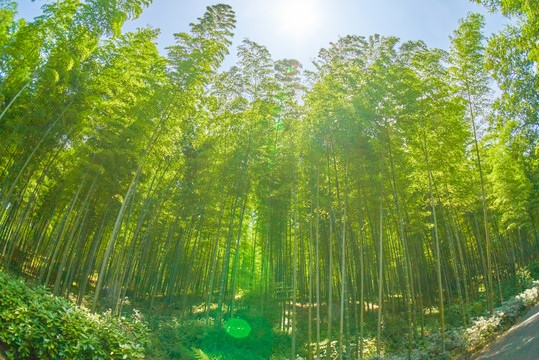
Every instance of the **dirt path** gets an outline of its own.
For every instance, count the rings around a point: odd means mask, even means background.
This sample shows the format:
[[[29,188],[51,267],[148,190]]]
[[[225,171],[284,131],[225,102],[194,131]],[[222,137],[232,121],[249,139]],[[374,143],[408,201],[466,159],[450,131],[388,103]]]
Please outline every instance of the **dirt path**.
[[[509,360],[513,359],[518,360],[539,360],[539,305],[536,305],[515,325],[505,334],[494,343],[489,346],[476,356],[471,360]]]

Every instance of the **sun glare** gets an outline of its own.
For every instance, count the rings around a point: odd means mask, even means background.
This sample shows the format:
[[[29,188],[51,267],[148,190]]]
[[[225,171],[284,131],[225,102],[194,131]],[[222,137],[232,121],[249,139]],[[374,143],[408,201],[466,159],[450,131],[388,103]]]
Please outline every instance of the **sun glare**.
[[[282,35],[296,40],[300,40],[304,38],[316,28],[321,19],[321,11],[317,0],[285,0],[283,1],[277,1],[274,9],[274,13],[276,20],[277,29]]]

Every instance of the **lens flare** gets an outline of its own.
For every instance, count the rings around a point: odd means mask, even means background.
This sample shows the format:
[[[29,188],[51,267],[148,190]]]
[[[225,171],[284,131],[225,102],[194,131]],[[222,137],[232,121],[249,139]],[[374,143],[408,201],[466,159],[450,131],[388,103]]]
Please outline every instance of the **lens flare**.
[[[244,338],[248,336],[251,332],[251,328],[245,320],[237,318],[233,318],[228,320],[225,324],[224,328],[226,332],[231,336],[235,338]]]

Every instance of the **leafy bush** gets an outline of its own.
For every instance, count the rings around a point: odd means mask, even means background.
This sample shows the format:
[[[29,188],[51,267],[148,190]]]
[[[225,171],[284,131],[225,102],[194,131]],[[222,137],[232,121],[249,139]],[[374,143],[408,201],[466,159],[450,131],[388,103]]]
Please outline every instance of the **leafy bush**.
[[[528,264],[526,267],[529,270],[531,278],[535,279],[539,278],[539,259],[536,259]]]
[[[441,337],[441,333],[435,333],[415,342],[411,356],[412,359],[417,360],[437,359],[442,360],[449,359],[451,353],[459,353],[464,352],[482,345],[495,333],[512,324],[522,313],[536,304],[539,300],[539,281],[534,281],[530,280],[530,288],[504,302],[500,307],[496,308],[493,315],[489,317],[482,316],[475,318],[472,322],[471,326],[465,329],[460,328],[450,329],[445,332],[445,343],[446,353],[442,355],[440,351]],[[396,360],[407,359],[402,355],[387,354],[383,356],[375,355],[367,359],[374,360]],[[526,278],[528,274],[524,274]]]
[[[495,310],[493,316],[488,318],[484,317],[480,317],[475,320],[470,328],[466,329],[466,336],[469,346],[475,347],[482,344],[484,340],[494,333],[499,330],[505,325],[512,324],[522,312],[534,305],[537,301],[539,296],[539,281],[534,281],[530,284],[534,285],[520,294],[513,297],[503,303],[504,304]]]
[[[21,359],[33,357],[43,359],[144,359],[144,346],[148,338],[147,328],[137,312],[130,318],[112,316],[110,313],[100,314],[93,314],[84,308],[75,306],[66,299],[52,296],[44,287],[29,288],[23,281],[13,279],[0,271],[0,340],[5,346],[8,359]]]
[[[531,275],[531,273],[528,267],[522,267],[517,269],[516,274],[522,289],[525,289],[530,287],[533,286],[533,279]]]

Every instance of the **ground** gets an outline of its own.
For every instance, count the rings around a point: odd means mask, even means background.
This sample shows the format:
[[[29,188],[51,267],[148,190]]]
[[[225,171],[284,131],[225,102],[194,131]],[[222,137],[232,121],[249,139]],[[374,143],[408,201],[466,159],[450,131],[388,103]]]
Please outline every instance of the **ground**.
[[[507,332],[495,342],[486,348],[480,353],[471,359],[473,360],[508,360],[512,359],[525,360],[535,360],[539,359],[539,305],[536,305],[533,309],[528,312],[524,317]]]

